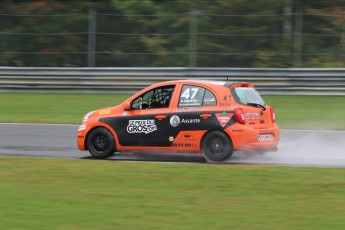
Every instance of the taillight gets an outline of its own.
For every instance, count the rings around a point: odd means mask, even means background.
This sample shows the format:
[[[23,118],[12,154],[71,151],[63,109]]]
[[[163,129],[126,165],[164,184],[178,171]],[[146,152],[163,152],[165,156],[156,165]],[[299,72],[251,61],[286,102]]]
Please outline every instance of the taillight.
[[[270,107],[270,110],[272,123],[275,123],[276,118],[274,108],[272,107]]]
[[[245,124],[245,118],[244,113],[242,108],[236,108],[234,112],[234,115],[237,122],[241,124]]]

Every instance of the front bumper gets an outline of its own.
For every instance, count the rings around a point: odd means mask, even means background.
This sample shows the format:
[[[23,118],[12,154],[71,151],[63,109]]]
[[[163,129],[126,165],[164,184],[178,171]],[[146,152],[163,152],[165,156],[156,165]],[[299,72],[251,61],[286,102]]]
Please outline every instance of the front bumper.
[[[85,140],[87,132],[87,128],[86,124],[81,124],[78,129],[77,136],[77,145],[79,149],[80,150],[84,151],[86,150],[85,145]]]

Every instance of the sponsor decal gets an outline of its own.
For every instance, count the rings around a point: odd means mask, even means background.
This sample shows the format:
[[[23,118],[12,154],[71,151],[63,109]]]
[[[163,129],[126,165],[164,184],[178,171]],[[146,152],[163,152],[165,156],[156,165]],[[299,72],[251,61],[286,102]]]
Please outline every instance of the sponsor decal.
[[[104,109],[99,111],[99,115],[103,115],[110,114],[111,113],[111,109]]]
[[[259,120],[260,118],[260,117],[259,113],[255,112],[249,112],[245,114],[245,120]]]
[[[181,120],[179,116],[175,115],[174,115],[170,118],[170,122],[171,126],[176,127],[181,123],[188,124],[196,124],[200,123],[201,120],[198,118],[193,118],[183,119]]]
[[[233,133],[239,133],[245,131],[243,130],[232,130]]]
[[[170,122],[171,126],[176,127],[180,124],[180,120],[179,116],[175,115],[174,115],[170,118]]]
[[[195,107],[183,107],[181,108],[177,108],[178,111],[196,111],[200,109],[201,108]]]
[[[194,124],[200,123],[200,119],[196,118],[197,119],[182,119],[181,123]]]
[[[205,97],[204,102],[214,102],[215,100],[215,98],[206,98]]]
[[[265,134],[267,135],[259,135],[258,137],[258,141],[269,141],[274,140],[274,139],[273,135],[269,134]]]
[[[184,134],[181,138],[181,140],[184,140],[189,142],[193,142],[197,140],[197,139],[194,138],[192,134],[188,133]]]
[[[196,147],[196,144],[192,143],[173,143],[172,146],[175,147],[180,147],[187,148]]]
[[[229,94],[230,95],[225,95],[223,96],[223,100],[221,101],[220,106],[226,106],[224,107],[229,106],[231,106],[231,100],[232,96]]]
[[[174,141],[174,137],[172,136],[170,136],[169,139],[170,142],[173,142]]]
[[[78,131],[82,131],[86,129],[86,125],[80,125],[78,129]]]
[[[181,98],[180,103],[179,105],[182,106],[197,106],[201,104],[200,100],[196,99],[182,99]]]
[[[204,98],[203,103],[203,105],[216,105],[216,100],[213,96],[212,98]]]
[[[233,115],[232,113],[228,113],[225,112],[221,113],[217,113],[215,114],[221,126],[224,127],[229,121],[232,117]]]
[[[127,128],[127,132],[130,133],[143,133],[147,134],[153,132],[157,130],[157,127],[154,119],[150,120],[129,120],[129,122]]]

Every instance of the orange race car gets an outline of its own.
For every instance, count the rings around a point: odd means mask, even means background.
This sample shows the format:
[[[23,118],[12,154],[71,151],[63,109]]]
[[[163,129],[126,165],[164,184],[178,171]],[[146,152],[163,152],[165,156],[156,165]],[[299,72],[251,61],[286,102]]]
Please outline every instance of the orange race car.
[[[111,156],[114,152],[131,151],[163,151],[197,153],[202,153],[209,161],[224,161],[232,155],[234,150],[246,150],[269,151],[276,150],[280,135],[279,129],[275,122],[275,113],[273,108],[266,104],[252,84],[214,81],[180,80],[159,83],[142,90],[129,98],[119,105],[90,112],[84,116],[83,121],[78,130],[78,146],[80,150],[88,150],[95,158],[105,158]]]

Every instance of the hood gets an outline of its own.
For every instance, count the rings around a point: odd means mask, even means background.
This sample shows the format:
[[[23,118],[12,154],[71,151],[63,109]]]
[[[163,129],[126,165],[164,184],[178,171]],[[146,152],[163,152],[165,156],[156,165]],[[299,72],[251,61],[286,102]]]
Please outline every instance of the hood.
[[[110,107],[108,107],[104,108],[93,111],[92,117],[103,117],[103,116],[105,117],[111,115],[117,115],[118,113],[122,113],[123,111],[123,106],[119,105],[116,106]]]

